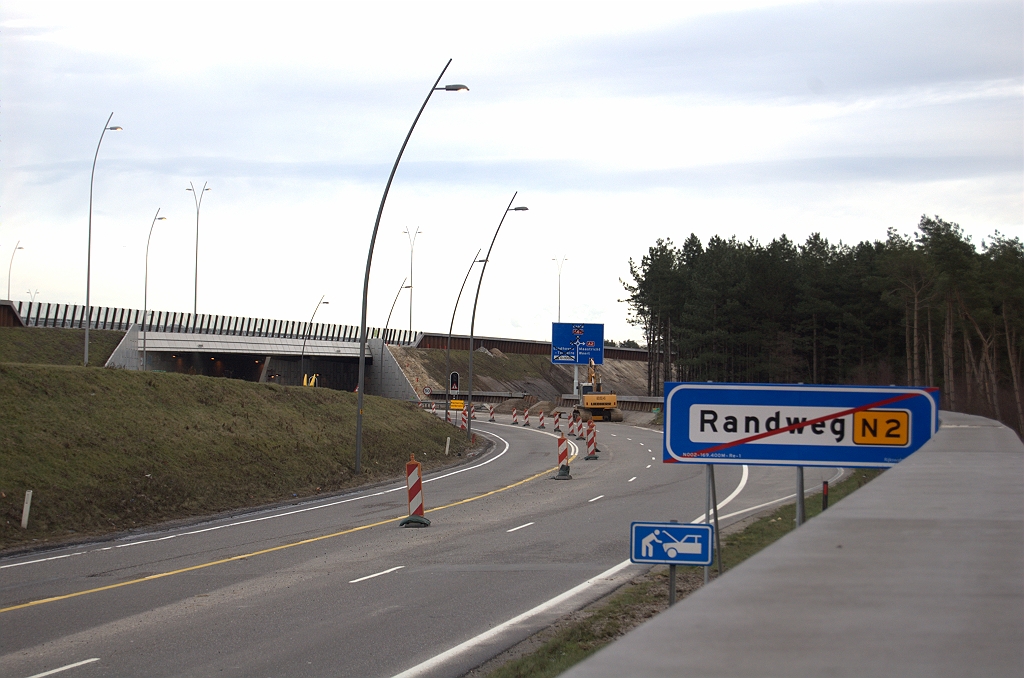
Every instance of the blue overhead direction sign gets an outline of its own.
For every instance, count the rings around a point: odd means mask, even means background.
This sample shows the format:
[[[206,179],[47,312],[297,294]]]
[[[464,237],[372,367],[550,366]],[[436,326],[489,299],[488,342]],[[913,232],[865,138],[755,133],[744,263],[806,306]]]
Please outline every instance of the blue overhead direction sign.
[[[712,564],[713,559],[714,526],[705,524],[684,524],[669,522],[633,522],[630,529],[631,541],[631,562],[638,563],[705,566]]]
[[[938,429],[939,390],[935,388],[701,383],[668,383],[665,387],[665,419],[663,461],[667,463],[790,465],[808,466],[891,467],[924,445]]]
[[[603,364],[604,346],[604,324],[590,323],[552,323],[552,347],[551,362],[558,364],[588,364],[591,359],[597,364]]]

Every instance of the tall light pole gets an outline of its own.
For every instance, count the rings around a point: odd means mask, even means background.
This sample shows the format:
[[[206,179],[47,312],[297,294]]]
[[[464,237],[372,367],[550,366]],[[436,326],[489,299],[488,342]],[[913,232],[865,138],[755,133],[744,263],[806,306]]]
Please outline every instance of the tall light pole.
[[[504,212],[490,244],[487,254],[484,259],[479,279],[474,302],[471,324],[469,351],[468,381],[469,385],[467,406],[472,412],[473,382],[473,361],[475,330],[475,316],[483,277],[496,239],[505,218],[510,211],[528,211],[527,207],[523,206],[511,207],[517,195],[516,191],[512,199]],[[468,417],[467,436],[472,441],[472,417]]]
[[[158,208],[152,221],[147,240],[145,259],[144,294],[143,335],[142,370],[148,371],[147,352],[146,354],[147,344],[148,310],[148,256],[151,238],[154,227],[157,220],[166,220],[166,217],[159,217],[160,208]]]
[[[195,265],[194,288],[194,303],[193,318],[197,317],[197,297],[198,275],[198,254],[199,232],[199,224],[200,210],[203,197],[207,191],[211,190],[207,185],[206,181],[201,191],[196,191],[190,180],[190,186],[185,190],[193,193],[196,210],[196,227],[195,250]]]
[[[410,249],[410,268],[408,280],[409,298],[409,332],[412,333],[413,319],[413,257],[415,241],[417,236],[421,231],[417,225],[415,232],[410,234],[408,228],[403,231],[409,237]]]
[[[19,250],[23,250],[24,248],[20,246],[20,239],[16,245],[12,254],[9,266],[8,282],[7,291],[7,299],[10,300],[11,298],[10,292],[11,284],[11,273],[13,265],[13,261],[16,253]]]
[[[360,331],[360,348],[357,390],[357,407],[355,457],[355,474],[361,474],[363,404],[365,385],[366,327],[368,287],[374,247],[384,206],[399,163],[415,127],[434,91],[468,91],[469,88],[461,84],[454,84],[438,87],[440,81],[452,60],[449,59],[421,106],[403,142],[390,174],[380,203],[371,237],[364,277]]]
[[[302,348],[300,354],[300,370],[305,378],[304,355],[304,351],[308,337],[312,327],[313,320],[317,311],[321,305],[327,305],[330,303],[324,300],[325,295],[322,296],[315,308],[305,332]]]
[[[567,258],[564,254],[561,260],[555,259],[551,260],[556,262],[558,273],[558,311],[557,320],[560,324],[561,294],[561,278],[562,268]]]
[[[88,367],[89,355],[89,327],[91,323],[90,291],[91,285],[91,235],[94,179],[96,164],[100,147],[106,131],[122,131],[121,126],[108,126],[113,116],[113,111],[105,123],[99,139],[93,161],[90,182],[89,212],[87,250],[87,274],[86,297],[86,320],[84,344],[84,366]]]
[[[450,408],[451,398],[450,390],[451,386],[450,373],[451,375],[450,352],[450,346],[454,322],[460,298],[473,267],[477,263],[484,262],[478,258],[482,250],[478,249],[468,270],[458,294],[453,310],[446,346],[446,369],[445,373],[446,387],[446,400],[445,419],[448,420],[448,412]]]
[[[382,385],[383,383],[383,356],[385,348],[386,339],[392,314],[402,290],[408,288],[405,284],[408,280],[406,277],[402,282],[395,296],[381,337],[382,341],[379,373],[381,380]]]

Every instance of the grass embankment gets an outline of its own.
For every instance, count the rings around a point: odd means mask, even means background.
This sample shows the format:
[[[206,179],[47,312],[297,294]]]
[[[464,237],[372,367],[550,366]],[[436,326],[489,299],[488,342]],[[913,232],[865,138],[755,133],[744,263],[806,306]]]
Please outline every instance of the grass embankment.
[[[546,381],[565,392],[572,391],[572,374],[568,369],[552,364],[549,355],[504,354],[498,355],[490,355],[477,351],[473,355],[474,371],[474,390],[502,390],[491,388],[493,383],[486,383],[489,379],[504,383],[521,382],[532,379]],[[431,380],[443,391],[447,378],[445,354],[444,349],[415,349],[416,360],[425,371]],[[454,351],[450,353],[451,363],[451,371],[459,372],[463,380],[468,379],[468,351]],[[462,388],[468,388],[468,382],[463,381]]]
[[[489,678],[546,678],[556,676],[668,607],[668,567],[659,567],[633,581],[606,599],[560,622],[532,641],[540,647],[491,671],[474,672],[470,675],[485,675]],[[723,569],[727,571],[795,529],[795,504],[789,504],[753,521],[742,530],[724,535],[721,552]],[[830,488],[830,503],[834,504],[881,473],[876,470],[857,470],[851,477]],[[677,568],[677,600],[696,590],[703,584],[703,568]],[[807,500],[805,508],[809,519],[821,513],[820,497],[814,497],[815,501]],[[713,577],[718,569],[712,568]]]
[[[84,330],[72,329],[21,327],[0,327],[0,363],[25,363],[59,365],[82,365],[84,354]],[[90,330],[90,366],[103,366],[125,334],[121,331],[103,330]]]
[[[0,548],[76,535],[104,533],[174,519],[275,502],[400,476],[411,451],[429,468],[445,464],[445,437],[452,436],[452,455],[464,452],[468,444],[452,428],[408,403],[367,396],[365,401],[363,475],[354,477],[355,394],[333,390],[278,386],[198,376],[59,366],[0,364]],[[29,529],[20,529],[22,503],[26,489],[33,490]]]

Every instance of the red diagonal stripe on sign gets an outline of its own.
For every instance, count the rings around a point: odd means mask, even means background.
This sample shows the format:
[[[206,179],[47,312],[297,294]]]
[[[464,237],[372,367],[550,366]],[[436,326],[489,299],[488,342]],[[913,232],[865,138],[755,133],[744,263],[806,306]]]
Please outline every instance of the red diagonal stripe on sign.
[[[722,450],[793,430],[836,419],[858,412],[888,405],[922,395],[919,393],[905,393],[882,400],[842,411],[814,419],[755,435],[735,441],[721,444],[695,452],[687,453],[680,456],[687,458],[703,456]]]

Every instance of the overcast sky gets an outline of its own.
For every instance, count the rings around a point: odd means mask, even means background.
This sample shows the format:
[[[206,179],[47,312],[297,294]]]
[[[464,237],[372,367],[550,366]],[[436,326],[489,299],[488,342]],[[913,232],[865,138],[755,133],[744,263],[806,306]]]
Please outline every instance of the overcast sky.
[[[374,218],[392,163],[419,105],[449,58],[454,59],[441,83],[465,83],[470,92],[435,92],[409,144],[385,208],[371,274],[369,324],[382,326],[410,265],[406,229],[422,229],[415,246],[413,327],[446,332],[458,289],[478,247],[485,250],[514,191],[529,211],[510,214],[499,236],[481,289],[477,335],[546,339],[557,313],[557,258],[567,256],[562,275],[562,321],[604,322],[608,339],[641,338],[629,322],[621,280],[658,237],[753,237],[765,243],[782,234],[801,242],[816,230],[832,241],[883,239],[889,226],[910,233],[923,213],[958,222],[978,242],[995,232],[1024,234],[1024,19],[1021,2],[887,3],[478,2],[236,3],[7,2],[0,9],[0,260],[6,269],[18,240],[11,278],[12,299],[84,304],[90,167],[100,131],[111,110],[122,132],[107,132],[97,163],[93,222],[92,303],[142,308],[145,238],[157,207],[162,209],[150,250],[149,306],[161,310],[192,311],[196,216],[188,182],[209,183],[200,219],[198,312],[307,319],[322,294],[330,301],[316,319],[358,325],[362,276]],[[460,307],[454,331],[468,334],[476,272]],[[401,293],[390,326],[409,328],[409,295]]]

